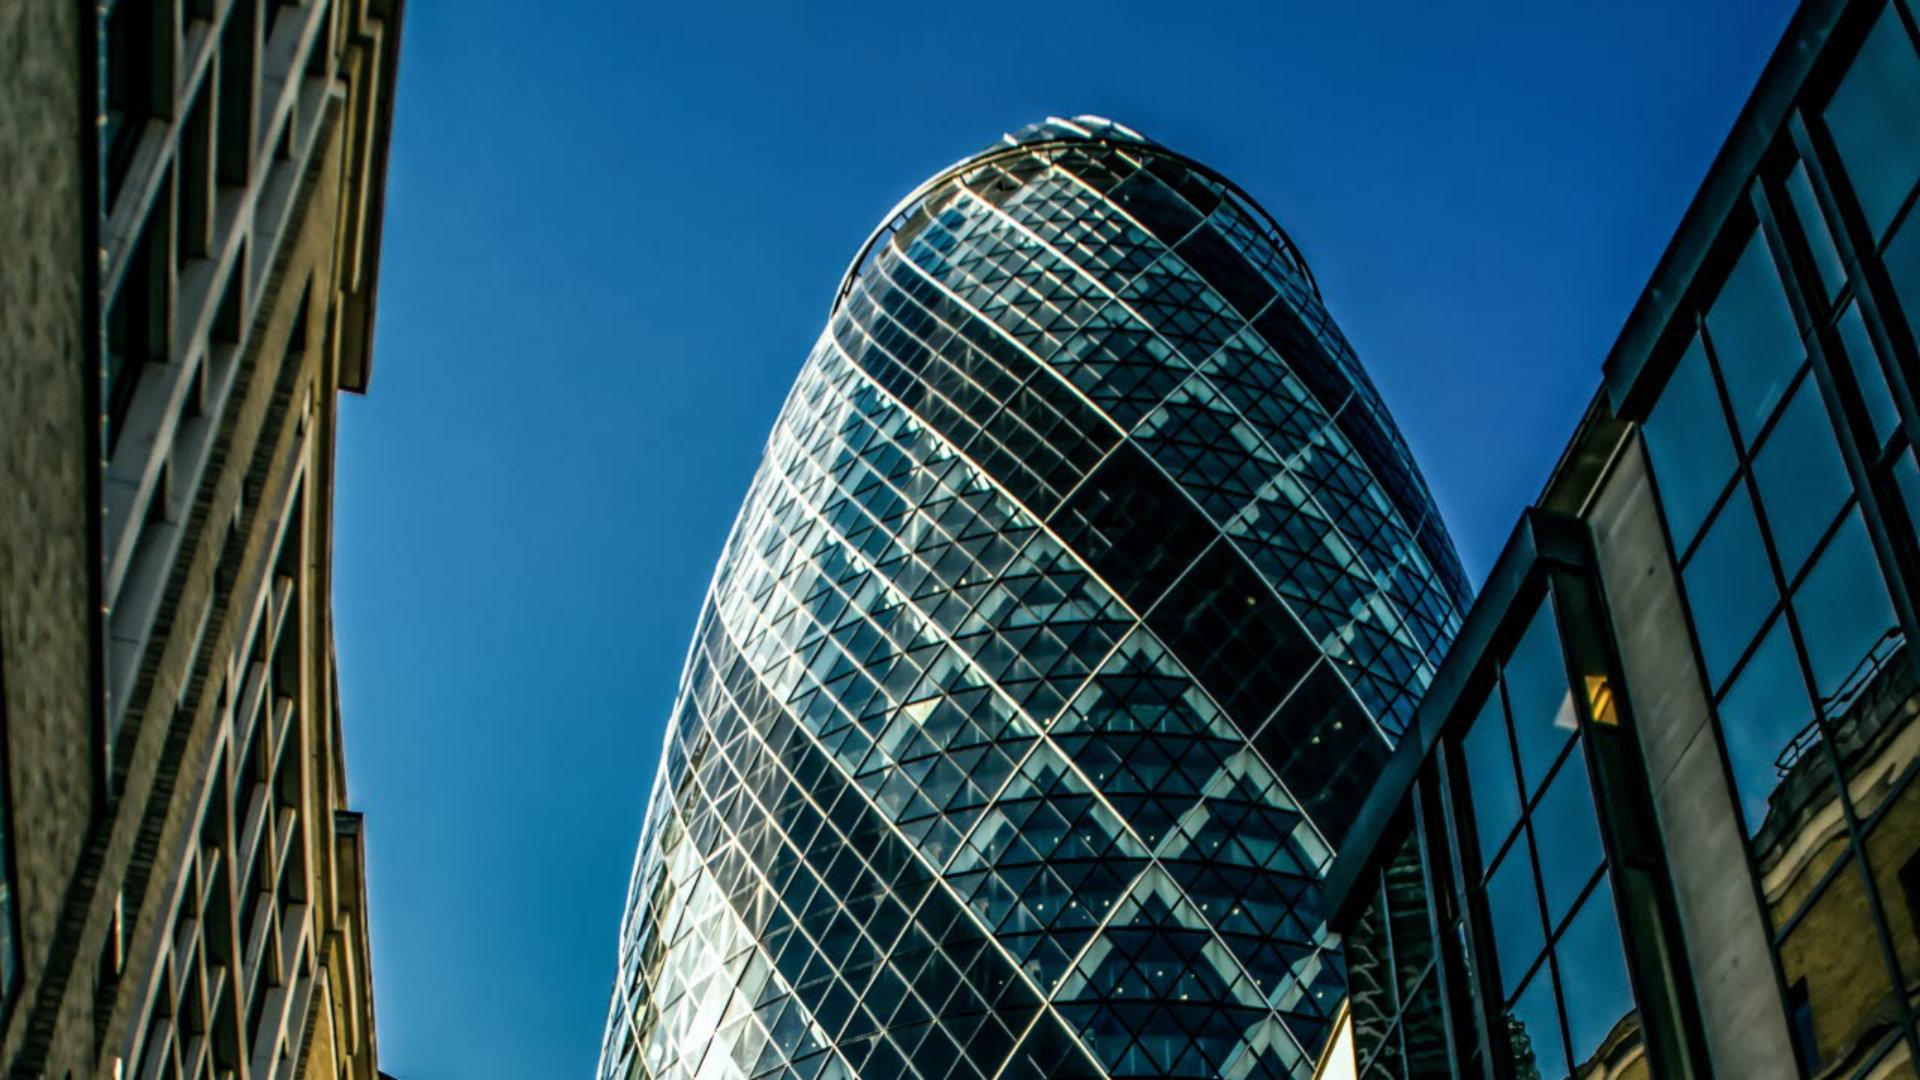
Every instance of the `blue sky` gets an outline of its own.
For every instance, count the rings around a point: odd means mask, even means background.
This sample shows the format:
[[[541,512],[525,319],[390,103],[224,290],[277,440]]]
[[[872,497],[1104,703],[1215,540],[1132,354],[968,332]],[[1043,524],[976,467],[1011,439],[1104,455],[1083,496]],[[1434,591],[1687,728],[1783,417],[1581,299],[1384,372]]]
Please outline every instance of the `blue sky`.
[[[1600,363],[1789,17],[1788,0],[1625,0],[1571,4],[1433,2],[934,6],[412,0],[405,18],[371,394],[341,404],[334,602],[352,802],[367,812],[381,1064],[403,1080],[591,1077],[605,1017],[620,909],[667,713],[702,593],[777,409],[821,325],[844,265],[879,218],[920,180],[1009,130],[1049,114],[1106,114],[1220,169],[1266,205],[1293,235],[1416,452],[1476,581],[1542,482],[1598,381]]]

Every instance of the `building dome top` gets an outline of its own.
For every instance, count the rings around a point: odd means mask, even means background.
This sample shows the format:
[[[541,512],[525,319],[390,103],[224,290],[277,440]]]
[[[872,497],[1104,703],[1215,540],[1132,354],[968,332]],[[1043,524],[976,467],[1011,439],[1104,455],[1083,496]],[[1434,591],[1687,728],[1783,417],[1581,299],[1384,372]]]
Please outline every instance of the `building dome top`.
[[[1104,117],[1083,114],[1067,119],[1051,116],[1042,121],[1030,124],[1002,137],[998,146],[1010,146],[1061,139],[1077,139],[1126,141],[1158,146],[1154,141],[1127,127]]]

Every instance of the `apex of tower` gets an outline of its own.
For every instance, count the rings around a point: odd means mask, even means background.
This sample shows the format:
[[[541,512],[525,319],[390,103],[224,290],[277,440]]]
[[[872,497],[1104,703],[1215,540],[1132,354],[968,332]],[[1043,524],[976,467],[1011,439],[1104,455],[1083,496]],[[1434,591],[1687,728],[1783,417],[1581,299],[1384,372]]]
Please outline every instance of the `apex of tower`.
[[[1128,141],[1153,145],[1152,140],[1125,126],[1104,117],[1083,114],[1067,119],[1049,116],[1045,120],[1025,126],[1014,132],[1003,136],[1002,143],[1009,146],[1058,139],[1095,139]]]

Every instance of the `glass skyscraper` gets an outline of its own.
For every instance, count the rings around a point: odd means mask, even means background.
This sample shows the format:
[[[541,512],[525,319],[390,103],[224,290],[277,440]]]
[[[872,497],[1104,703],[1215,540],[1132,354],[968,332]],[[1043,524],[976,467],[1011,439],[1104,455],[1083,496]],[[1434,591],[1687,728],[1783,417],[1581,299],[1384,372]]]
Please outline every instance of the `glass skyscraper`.
[[[1409,453],[1291,242],[1250,198],[1208,168],[1102,119],[1036,124],[931,179],[903,203],[857,256],[776,426],[721,559],[694,636],[633,874],[600,1076],[992,1079],[997,1077],[1307,1077],[1345,991],[1339,952],[1328,949],[1317,883],[1456,629],[1467,590],[1451,544]]]

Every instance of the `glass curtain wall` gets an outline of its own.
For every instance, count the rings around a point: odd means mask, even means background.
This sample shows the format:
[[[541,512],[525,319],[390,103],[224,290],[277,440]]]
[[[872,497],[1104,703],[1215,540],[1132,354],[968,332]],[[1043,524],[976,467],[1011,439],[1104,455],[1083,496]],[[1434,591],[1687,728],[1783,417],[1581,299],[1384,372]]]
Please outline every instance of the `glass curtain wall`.
[[[859,255],[779,420],[718,568],[683,677],[632,883],[600,1075],[607,1077],[1308,1077],[1345,991],[1318,902],[1318,879],[1456,628],[1465,582],[1429,496],[1378,395],[1322,306],[1310,273],[1277,225],[1226,179],[1113,123],[1085,117],[1028,128],[931,181],[899,208]]]

